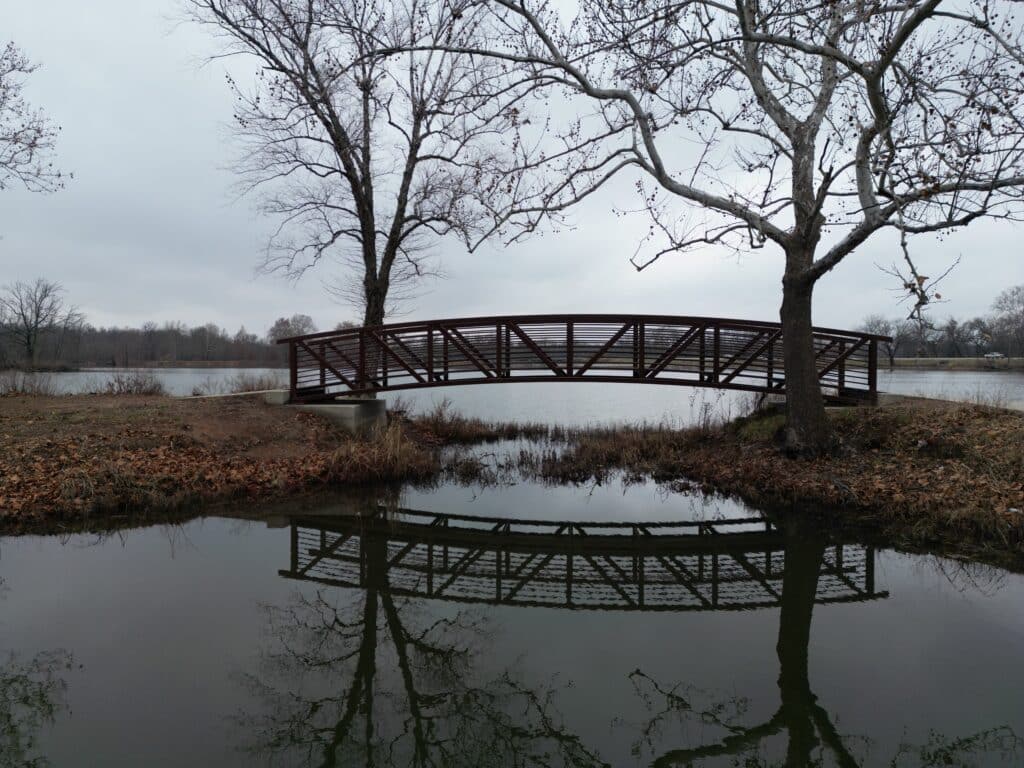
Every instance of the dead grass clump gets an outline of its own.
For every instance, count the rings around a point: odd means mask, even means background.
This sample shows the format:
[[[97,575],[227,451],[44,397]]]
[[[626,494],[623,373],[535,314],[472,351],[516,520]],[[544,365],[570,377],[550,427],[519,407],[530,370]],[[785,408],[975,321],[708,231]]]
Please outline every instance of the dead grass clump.
[[[428,412],[409,418],[409,426],[428,441],[444,445],[466,445],[520,439],[540,440],[550,436],[551,430],[547,425],[536,423],[523,423],[507,422],[493,423],[475,418],[466,417],[453,411],[449,400],[445,399]]]
[[[257,392],[284,388],[286,385],[284,373],[255,373],[244,371],[233,375],[227,382],[227,389],[231,393]]]
[[[15,370],[0,371],[0,396],[56,396],[56,387],[51,376],[45,373],[26,372]]]
[[[283,373],[255,373],[247,371],[241,371],[226,379],[219,379],[209,375],[198,385],[192,388],[192,396],[235,394],[266,391],[286,388],[287,384]]]
[[[153,373],[146,371],[116,372],[104,385],[104,394],[115,395],[164,396],[166,392],[164,385]]]
[[[549,448],[542,451],[521,451],[519,457],[519,468],[527,475],[548,481],[581,482],[591,479],[604,479],[612,471],[625,470],[633,474],[648,475],[657,479],[677,476],[681,453],[706,439],[700,430],[675,430],[665,426],[640,425],[600,430],[583,430],[564,434],[569,446],[563,449]]]
[[[438,457],[420,446],[408,437],[400,424],[393,423],[364,439],[354,439],[343,444],[332,452],[327,463],[326,477],[329,482],[352,484],[405,480],[414,482],[427,480],[437,475],[441,469]]]

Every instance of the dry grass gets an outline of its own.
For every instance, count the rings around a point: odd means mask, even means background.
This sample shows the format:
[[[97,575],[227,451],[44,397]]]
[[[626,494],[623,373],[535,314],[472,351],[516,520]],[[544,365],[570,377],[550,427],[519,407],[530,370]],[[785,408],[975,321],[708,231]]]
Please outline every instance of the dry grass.
[[[128,372],[116,372],[104,384],[103,393],[109,395],[163,396],[167,394],[164,385],[151,371],[130,371]]]
[[[421,482],[441,473],[440,463],[431,448],[419,444],[397,425],[372,436],[358,438],[310,414],[266,405],[254,397],[199,400],[98,395],[90,396],[3,398],[0,402],[0,430],[5,450],[0,453],[0,527],[9,530],[41,530],[107,513],[148,514],[237,499],[273,499],[337,485],[356,485],[399,480]]]
[[[25,372],[17,370],[1,370],[0,375],[0,396],[52,396],[56,394],[56,388],[52,378],[48,373]]]
[[[437,456],[409,438],[401,424],[393,422],[386,427],[364,438],[347,441],[332,452],[327,465],[327,478],[329,482],[345,484],[402,481],[421,482],[437,475],[442,467]]]
[[[469,445],[519,439],[539,440],[551,437],[554,431],[547,425],[537,423],[489,422],[479,419],[466,417],[453,411],[450,401],[444,399],[428,412],[410,417],[405,414],[407,407],[400,401],[392,406],[392,414],[399,420],[405,420],[409,428],[423,440],[441,445]]]
[[[286,377],[284,373],[254,373],[246,371],[241,371],[226,379],[217,379],[209,377],[199,385],[193,388],[191,394],[195,396],[225,394],[236,394],[281,389],[287,387]]]

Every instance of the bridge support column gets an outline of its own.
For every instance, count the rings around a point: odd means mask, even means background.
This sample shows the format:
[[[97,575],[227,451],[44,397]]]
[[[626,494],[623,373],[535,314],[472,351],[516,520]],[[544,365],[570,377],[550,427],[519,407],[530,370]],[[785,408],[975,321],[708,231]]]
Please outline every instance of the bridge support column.
[[[359,399],[351,398],[328,403],[308,404],[299,404],[288,406],[304,412],[316,414],[354,433],[365,433],[384,428],[387,423],[386,401],[382,399]]]

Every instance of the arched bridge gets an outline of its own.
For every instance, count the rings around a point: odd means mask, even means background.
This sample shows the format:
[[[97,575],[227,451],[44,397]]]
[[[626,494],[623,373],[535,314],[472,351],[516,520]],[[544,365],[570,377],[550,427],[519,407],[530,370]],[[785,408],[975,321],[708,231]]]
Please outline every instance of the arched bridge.
[[[432,598],[459,603],[479,603],[576,609],[642,611],[737,611],[780,606],[788,538],[772,523],[762,518],[704,521],[628,523],[523,520],[406,510],[379,510],[375,514],[291,519],[290,566],[278,573],[287,578],[349,588],[382,587],[397,595]],[[816,584],[815,603],[836,603],[883,599],[889,595],[875,587],[875,557],[873,548],[836,541],[826,549]]]
[[[778,323],[699,317],[644,315],[588,315],[576,314],[479,317],[402,323],[334,331],[282,339],[289,347],[291,400],[298,402],[330,401],[340,396],[418,388],[510,382],[591,381],[693,386],[785,394],[781,328]],[[813,331],[819,378],[826,396],[842,401],[873,400],[877,393],[878,342],[887,338],[858,332],[819,328]]]

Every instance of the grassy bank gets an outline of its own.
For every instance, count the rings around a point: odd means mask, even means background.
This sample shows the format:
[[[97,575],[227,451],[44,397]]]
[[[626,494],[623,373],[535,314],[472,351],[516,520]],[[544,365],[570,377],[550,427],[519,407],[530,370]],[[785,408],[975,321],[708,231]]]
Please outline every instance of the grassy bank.
[[[514,453],[500,458],[505,475],[556,484],[604,481],[617,473],[628,481],[652,478],[672,489],[721,493],[780,514],[799,509],[839,526],[856,526],[898,545],[950,547],[961,552],[989,551],[1024,557],[1024,414],[986,406],[908,399],[879,408],[836,411],[830,414],[844,447],[840,455],[812,460],[786,458],[774,445],[783,417],[766,413],[716,426],[708,420],[691,429],[646,426],[568,431],[539,424],[492,424],[459,416],[444,406],[421,416],[394,413],[387,429],[371,437],[353,437],[317,417],[243,397],[187,400],[163,397],[98,395],[61,397],[0,397],[0,531],[55,530],[108,514],[162,515],[212,504],[263,502],[334,488],[405,482],[428,483],[451,477],[463,482],[488,482],[495,468],[469,455],[441,450],[505,439],[523,441]]]
[[[443,405],[416,418],[395,411],[387,428],[373,435],[355,436],[316,416],[266,404],[258,397],[169,398],[156,393],[146,396],[121,388],[98,395],[51,396],[34,394],[0,397],[0,532],[59,530],[61,526],[78,527],[89,519],[129,514],[156,519],[184,510],[228,503],[263,502],[335,488],[392,483],[424,483],[439,480],[447,472],[475,481],[480,476],[466,471],[475,464],[458,455],[442,459],[442,448],[517,438],[545,439],[550,434],[546,425],[492,424],[459,416]]]
[[[264,500],[325,486],[431,478],[441,470],[437,456],[408,437],[400,424],[371,439],[354,438],[315,417],[262,403],[258,398],[219,398],[188,400],[156,396],[97,395],[58,397],[0,397],[0,525],[9,530],[126,511],[168,511],[210,502]]]

